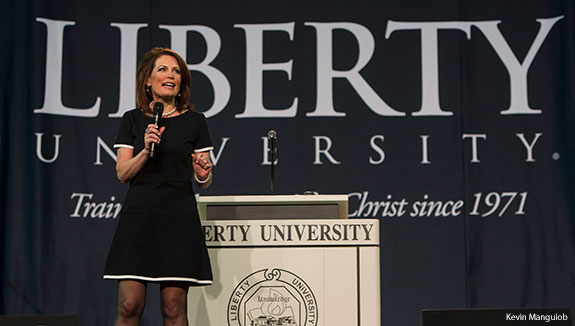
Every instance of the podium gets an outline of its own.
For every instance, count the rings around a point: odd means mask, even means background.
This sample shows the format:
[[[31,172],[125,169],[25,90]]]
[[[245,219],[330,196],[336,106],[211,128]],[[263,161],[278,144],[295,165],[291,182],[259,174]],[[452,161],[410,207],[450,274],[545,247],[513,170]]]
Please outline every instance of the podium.
[[[339,211],[343,206],[347,216],[347,195],[290,196],[243,196],[199,197],[198,203],[214,276],[214,285],[190,289],[188,297],[188,316],[190,324],[210,326],[285,326],[380,325],[379,249],[379,221],[375,219],[354,219],[340,218]],[[211,205],[225,208],[230,215],[222,216],[210,209]],[[317,212],[327,207],[335,214],[329,218]],[[286,219],[276,217],[286,215],[284,208],[299,215]],[[249,211],[258,211],[253,219],[249,219]],[[309,211],[322,217],[311,218]],[[219,219],[211,219],[209,211],[214,215]],[[309,206],[326,206],[320,209]],[[309,207],[302,210],[299,206]],[[235,217],[233,212],[239,212]]]
[[[202,220],[250,220],[269,219],[273,220],[282,219],[347,219],[348,215],[348,195],[275,195],[271,196],[210,196],[198,197],[198,211]]]

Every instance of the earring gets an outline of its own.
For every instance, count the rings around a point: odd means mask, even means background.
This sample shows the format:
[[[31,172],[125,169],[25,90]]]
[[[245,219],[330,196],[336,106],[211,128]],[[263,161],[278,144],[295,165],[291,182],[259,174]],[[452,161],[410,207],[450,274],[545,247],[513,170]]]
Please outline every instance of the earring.
[[[145,87],[145,91],[148,93],[151,93],[151,86],[150,85],[146,85]]]

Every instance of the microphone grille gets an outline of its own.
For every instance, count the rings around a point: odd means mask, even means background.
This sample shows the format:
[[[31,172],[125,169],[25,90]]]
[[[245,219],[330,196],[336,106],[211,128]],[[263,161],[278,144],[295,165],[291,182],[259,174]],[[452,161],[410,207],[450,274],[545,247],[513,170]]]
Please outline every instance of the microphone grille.
[[[156,102],[154,103],[153,112],[155,114],[162,115],[164,108],[164,104],[161,102]]]

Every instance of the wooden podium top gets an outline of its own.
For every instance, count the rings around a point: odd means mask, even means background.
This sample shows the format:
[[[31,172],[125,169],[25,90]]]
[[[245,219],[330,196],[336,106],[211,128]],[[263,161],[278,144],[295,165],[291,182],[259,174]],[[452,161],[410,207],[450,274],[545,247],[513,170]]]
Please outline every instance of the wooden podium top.
[[[198,196],[197,201],[200,218],[206,220],[236,220],[269,219],[344,219],[348,217],[348,195],[241,195],[239,196]]]

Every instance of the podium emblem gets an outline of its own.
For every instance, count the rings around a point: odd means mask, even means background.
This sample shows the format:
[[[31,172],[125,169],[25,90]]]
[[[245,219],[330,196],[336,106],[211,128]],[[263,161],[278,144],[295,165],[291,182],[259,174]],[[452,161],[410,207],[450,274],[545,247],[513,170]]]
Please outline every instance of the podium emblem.
[[[316,326],[318,318],[317,302],[311,289],[303,279],[289,271],[277,268],[259,270],[245,277],[234,289],[229,300],[227,311],[228,326]]]

